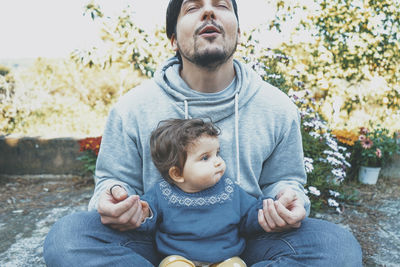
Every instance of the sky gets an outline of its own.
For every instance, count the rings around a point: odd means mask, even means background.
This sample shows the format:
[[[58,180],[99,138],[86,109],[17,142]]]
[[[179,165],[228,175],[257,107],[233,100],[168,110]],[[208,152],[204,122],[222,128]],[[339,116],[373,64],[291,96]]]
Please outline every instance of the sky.
[[[30,58],[41,57],[66,57],[75,49],[83,49],[101,45],[98,38],[99,26],[91,20],[90,16],[83,16],[83,8],[89,0],[0,0],[0,59]],[[169,0],[95,0],[106,14],[115,15],[129,3],[135,10],[133,17],[139,26],[149,31],[156,25],[165,25],[165,11]],[[271,9],[267,5],[265,0],[237,0],[238,5],[240,22],[243,31],[264,22]]]

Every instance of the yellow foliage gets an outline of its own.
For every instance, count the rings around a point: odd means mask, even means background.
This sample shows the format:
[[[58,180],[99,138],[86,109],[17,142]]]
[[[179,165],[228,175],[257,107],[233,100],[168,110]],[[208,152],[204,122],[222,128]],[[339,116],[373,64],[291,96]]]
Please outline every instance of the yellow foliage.
[[[358,139],[358,133],[357,135],[354,131],[342,130],[334,130],[330,133],[332,133],[332,135],[336,136],[336,137],[341,143],[346,144],[350,146],[353,146]]]
[[[49,137],[68,136],[97,136],[102,134],[107,115],[112,104],[116,102],[121,95],[138,84],[145,79],[139,72],[122,65],[114,64],[106,69],[96,66],[88,68],[72,60],[58,60],[38,59],[32,67],[18,72],[17,85],[15,89],[15,97],[7,110],[13,111],[13,120],[16,124],[12,127],[1,125],[0,131],[4,134],[8,133]]]

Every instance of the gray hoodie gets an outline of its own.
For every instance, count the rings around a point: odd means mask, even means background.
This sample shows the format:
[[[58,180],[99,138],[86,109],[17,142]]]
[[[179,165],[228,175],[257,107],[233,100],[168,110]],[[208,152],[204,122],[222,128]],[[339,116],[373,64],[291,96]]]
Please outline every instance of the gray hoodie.
[[[152,162],[149,144],[150,134],[157,126],[159,121],[172,118],[209,118],[221,128],[222,132],[220,136],[221,155],[227,166],[225,176],[235,178],[237,183],[250,194],[257,197],[261,195],[273,197],[282,189],[288,186],[295,190],[304,202],[308,214],[310,203],[304,192],[303,185],[306,181],[300,129],[300,121],[297,108],[283,92],[262,80],[253,70],[238,61],[234,60],[236,76],[235,88],[227,93],[201,94],[189,88],[179,75],[179,61],[173,56],[156,73],[154,78],[131,90],[122,97],[111,110],[106,124],[96,166],[96,184],[94,194],[89,204],[89,210],[97,208],[98,195],[111,184],[118,183],[123,185],[129,194],[143,194],[162,178]]]

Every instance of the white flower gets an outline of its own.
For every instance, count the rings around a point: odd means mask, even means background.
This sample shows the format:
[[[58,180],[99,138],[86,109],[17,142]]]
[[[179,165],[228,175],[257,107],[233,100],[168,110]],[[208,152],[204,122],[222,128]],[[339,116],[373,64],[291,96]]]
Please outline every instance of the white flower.
[[[316,122],[316,126],[321,129],[325,129],[324,130],[328,129],[328,128],[325,123],[326,122],[321,121],[319,117],[318,117]]]
[[[333,175],[334,175],[338,178],[342,179],[345,178],[346,174],[344,170],[342,169],[332,169],[332,171],[331,171]]]
[[[326,160],[332,165],[335,166],[341,166],[342,164],[339,160],[331,156],[328,156]]]
[[[305,111],[300,111],[300,115],[302,118],[308,115],[310,114]]]
[[[330,155],[335,157],[343,161],[344,159],[345,161],[345,157],[339,152],[327,150],[323,151],[324,154]]]
[[[304,157],[304,162],[306,173],[311,173],[314,169],[313,164],[313,160],[312,158]]]
[[[320,134],[315,132],[310,132],[309,135],[316,139],[320,137]]]
[[[322,161],[327,162],[335,166],[340,166],[345,165],[349,167],[351,167],[351,164],[346,161],[346,157],[349,157],[346,155],[347,156],[343,156],[343,154],[339,152],[327,150],[323,151],[324,154],[329,155],[327,159]]]
[[[309,107],[306,109],[306,113],[307,112],[310,114],[315,113],[315,110],[313,108]]]
[[[306,121],[302,124],[306,127],[314,128],[314,124],[312,122],[308,122]]]
[[[317,188],[313,186],[309,186],[308,188],[310,193],[316,196],[320,196],[320,192]]]
[[[327,145],[333,150],[336,151],[338,151],[339,148],[338,147],[337,141],[336,143],[330,136],[325,135]]]
[[[337,201],[333,199],[329,198],[328,201],[328,205],[334,207],[339,207],[339,203],[337,203]]]
[[[273,74],[268,75],[269,78],[277,79],[281,78],[281,75]],[[266,75],[266,72],[265,73]]]
[[[329,192],[331,196],[336,197],[340,196],[340,193],[336,191],[332,190],[329,190]]]

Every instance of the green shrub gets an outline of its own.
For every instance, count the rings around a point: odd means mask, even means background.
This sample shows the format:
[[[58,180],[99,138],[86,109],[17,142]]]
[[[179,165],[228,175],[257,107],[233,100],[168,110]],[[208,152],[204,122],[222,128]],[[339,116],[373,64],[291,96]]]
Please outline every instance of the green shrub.
[[[2,65],[0,65],[0,76],[5,76],[10,73],[11,70],[7,67]]]

